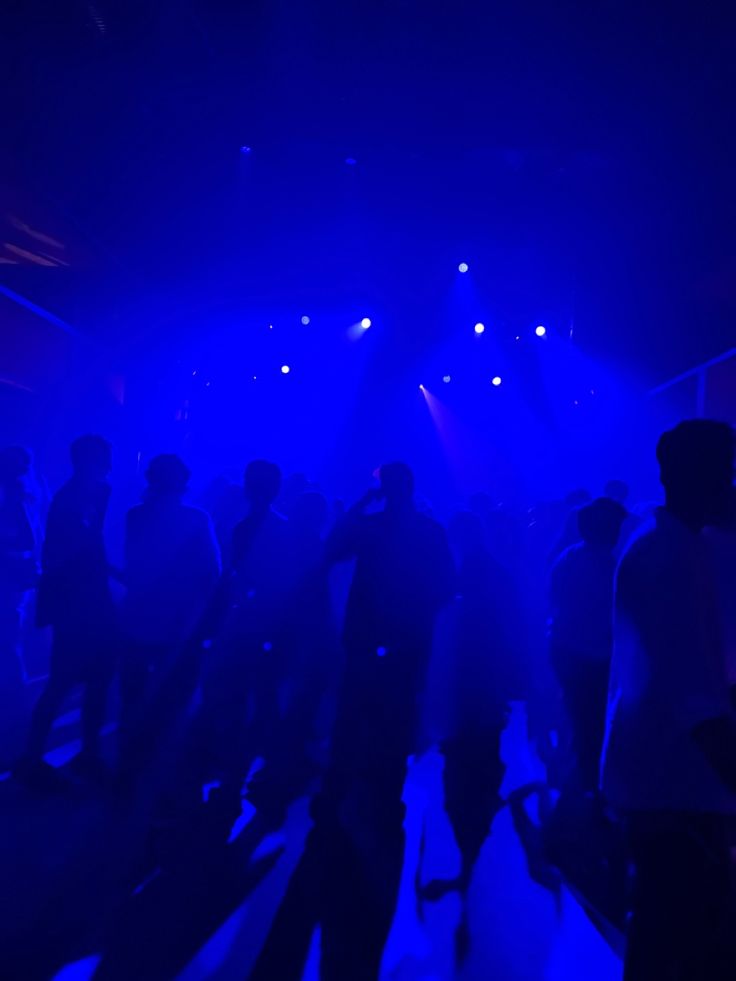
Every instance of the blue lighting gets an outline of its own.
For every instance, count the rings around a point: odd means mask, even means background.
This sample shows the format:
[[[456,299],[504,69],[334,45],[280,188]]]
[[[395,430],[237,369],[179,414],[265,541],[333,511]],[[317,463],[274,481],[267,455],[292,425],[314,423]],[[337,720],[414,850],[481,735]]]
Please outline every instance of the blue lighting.
[[[465,262],[461,262],[458,266],[458,271],[461,273],[467,273],[469,269],[469,265]]]
[[[241,154],[248,155],[252,152],[252,147],[245,145],[244,145],[240,147],[240,149]]]
[[[263,651],[267,653],[272,651],[272,647],[273,647],[272,643],[267,641],[263,645]]]
[[[354,166],[357,164],[357,160],[355,158],[351,157],[346,157],[344,163],[349,166]]]
[[[492,384],[494,387],[498,387],[502,384],[502,380],[500,376],[494,376],[492,380]]]
[[[547,332],[545,327],[541,325],[536,327],[535,332],[536,336],[540,337],[540,338],[545,336]]]
[[[309,325],[310,321],[310,317],[305,315],[301,317],[301,322],[304,326]]]
[[[474,331],[476,335],[482,335],[485,330],[485,326],[482,322],[477,322],[474,327]]]
[[[364,317],[360,322],[360,327],[364,329],[368,329],[372,326],[372,322],[369,317]]]
[[[282,374],[287,375],[289,374],[291,370],[289,365],[283,364],[280,369]]]
[[[382,646],[379,646],[376,651],[377,656],[380,657],[385,657],[388,652],[387,648]]]
[[[443,376],[442,380],[445,384],[449,384],[451,381],[451,375],[447,374]]]

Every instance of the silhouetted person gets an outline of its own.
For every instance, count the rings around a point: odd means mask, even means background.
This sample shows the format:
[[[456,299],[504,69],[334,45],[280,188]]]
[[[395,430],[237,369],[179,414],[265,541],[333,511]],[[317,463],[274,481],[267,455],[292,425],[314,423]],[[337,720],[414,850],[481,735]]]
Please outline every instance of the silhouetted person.
[[[40,626],[51,625],[53,632],[49,680],[34,709],[25,757],[16,770],[20,777],[42,783],[54,777],[53,768],[44,763],[43,754],[48,734],[64,700],[76,685],[83,686],[82,719],[83,749],[75,761],[81,772],[94,776],[100,773],[99,737],[105,714],[107,692],[114,671],[117,646],[116,612],[109,586],[109,570],[103,534],[103,529],[110,493],[111,445],[101,436],[87,435],[71,443],[70,452],[73,475],[54,497],[49,512],[42,554],[42,574],[38,589],[37,620]]]
[[[626,512],[621,505],[608,498],[600,498],[578,511],[578,524],[582,541],[569,547],[551,569],[549,590],[550,610],[549,633],[550,660],[562,690],[566,714],[571,727],[573,751],[576,759],[576,774],[581,788],[586,791],[596,790],[599,782],[599,766],[605,726],[609,673],[612,648],[613,596],[616,564],[615,551]]]
[[[502,733],[507,723],[510,699],[520,697],[520,655],[523,635],[519,600],[512,575],[491,554],[485,542],[481,517],[465,510],[454,516],[447,530],[457,563],[457,592],[451,612],[447,649],[440,653],[443,663],[434,682],[440,689],[440,713],[446,717],[440,745],[445,760],[443,778],[445,807],[460,851],[461,869],[457,879],[430,882],[422,891],[423,898],[438,899],[451,889],[459,889],[464,901],[477,859],[490,831],[493,819],[502,804],[500,793],[505,767],[500,754]],[[459,959],[464,954],[467,941],[466,909],[457,935]]]
[[[285,601],[289,594],[292,578],[288,552],[288,521],[273,508],[281,487],[281,472],[276,464],[261,459],[247,464],[244,486],[248,514],[234,529],[231,548],[232,568],[225,574],[217,602],[221,606],[208,630],[213,642],[204,671],[202,720],[216,758],[215,765],[222,783],[222,799],[227,796],[234,808],[239,808],[241,788],[253,759],[266,755],[280,720],[279,694],[283,683],[286,659],[286,632]]]
[[[715,578],[702,528],[721,519],[728,505],[734,462],[734,433],[728,425],[702,420],[685,422],[661,436],[657,452],[667,503],[656,514],[656,526],[633,542],[622,559],[616,580],[614,642],[609,699],[609,718],[602,767],[603,789],[611,803],[628,816],[635,877],[633,907],[625,969],[626,981],[682,979],[709,981],[734,977],[735,963],[725,944],[734,939],[729,917],[729,821],[736,812],[736,741],[725,668]]]
[[[720,605],[726,656],[727,675],[732,695],[732,702],[736,708],[736,487],[732,487],[728,512],[723,521],[706,529],[706,533],[712,552],[718,581]]]
[[[6,738],[20,725],[26,701],[25,674],[21,651],[21,628],[31,590],[36,586],[39,572],[35,528],[29,512],[26,482],[32,462],[30,453],[22,447],[12,446],[0,450],[0,753],[6,753]]]
[[[452,595],[454,573],[451,555],[442,526],[416,511],[413,501],[413,476],[406,464],[394,463],[380,468],[380,489],[370,491],[346,516],[327,541],[327,561],[356,560],[344,627],[346,659],[328,765],[322,790],[313,804],[314,827],[256,969],[254,977],[300,978],[313,928],[322,923],[321,976],[326,979],[376,979],[395,908],[403,859],[402,796],[408,757],[414,748],[419,704],[437,611]],[[383,501],[384,508],[376,513],[365,513],[368,508]]]
[[[580,509],[590,502],[591,496],[587,490],[581,488],[573,491],[566,495],[563,503],[565,515],[563,526],[559,537],[549,557],[550,564],[554,562],[569,546],[579,542],[581,537],[578,521]]]
[[[219,551],[209,516],[203,511],[182,502],[190,477],[189,469],[177,455],[164,454],[152,458],[146,473],[147,487],[143,503],[131,509],[127,514],[125,535],[125,582],[127,590],[121,609],[121,624],[124,636],[121,666],[121,735],[124,767],[135,766],[135,757],[154,743],[152,726],[161,728],[169,715],[177,709],[189,686],[196,678],[196,664],[184,663],[190,655],[189,644],[211,599],[220,574]],[[153,712],[146,703],[154,697]],[[178,681],[182,687],[176,691]]]

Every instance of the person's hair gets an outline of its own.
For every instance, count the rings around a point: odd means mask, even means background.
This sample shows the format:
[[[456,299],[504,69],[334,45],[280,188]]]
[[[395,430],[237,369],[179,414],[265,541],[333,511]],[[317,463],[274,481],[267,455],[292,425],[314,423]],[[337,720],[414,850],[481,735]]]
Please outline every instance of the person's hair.
[[[380,466],[380,480],[381,488],[387,500],[401,500],[411,499],[414,492],[414,476],[410,467],[402,462],[391,462]]]
[[[734,431],[730,424],[704,419],[683,421],[673,429],[662,434],[657,447],[657,455],[662,481],[665,486],[674,482],[688,482],[704,477],[723,478],[728,472],[729,480],[733,478],[734,455],[735,450]]]
[[[581,537],[585,543],[614,548],[618,541],[623,523],[627,516],[627,511],[620,503],[608,497],[601,497],[580,509],[577,513],[578,517],[578,526]]]
[[[146,478],[150,489],[164,493],[181,494],[185,491],[191,476],[190,470],[179,456],[175,454],[159,454],[151,459],[146,472]]]
[[[613,500],[623,505],[628,498],[630,490],[628,484],[624,481],[620,479],[611,479],[605,484],[604,491],[604,496]]]
[[[590,502],[591,500],[591,494],[586,488],[578,488],[571,491],[565,496],[564,501],[565,506],[569,509],[576,509]]]
[[[266,460],[253,460],[246,466],[244,482],[246,494],[251,500],[271,504],[277,497],[280,491],[282,478],[281,471],[277,464]]]
[[[110,466],[112,450],[110,442],[102,436],[94,434],[88,434],[77,438],[70,444],[70,457],[72,466],[75,471],[98,467],[102,469]]]
[[[32,456],[29,450],[24,447],[17,445],[12,445],[4,448],[0,450],[0,483],[6,483],[16,480],[28,472],[32,463]]]

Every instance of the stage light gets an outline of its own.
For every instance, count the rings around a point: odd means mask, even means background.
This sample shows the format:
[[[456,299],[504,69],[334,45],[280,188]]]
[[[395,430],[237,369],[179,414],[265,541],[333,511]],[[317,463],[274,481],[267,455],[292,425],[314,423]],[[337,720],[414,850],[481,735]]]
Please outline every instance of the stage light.
[[[420,383],[419,385],[419,389],[422,391],[426,390],[425,389],[424,385]]]
[[[241,154],[245,155],[249,155],[252,151],[251,147],[246,145],[242,145],[240,149]]]
[[[310,321],[310,317],[305,315],[301,317],[301,322],[304,326],[309,325]]]
[[[502,380],[500,376],[494,376],[491,383],[494,387],[498,387],[502,384]]]
[[[449,384],[451,381],[451,376],[449,375],[444,375],[442,379],[442,380],[445,384]]]
[[[388,652],[387,648],[382,646],[379,646],[376,651],[377,656],[380,657],[385,657]]]
[[[547,332],[545,327],[541,325],[536,327],[535,332],[536,336],[540,337],[540,338],[545,336]]]
[[[273,324],[269,324],[268,327],[269,330],[273,330]]]
[[[365,329],[369,329],[372,324],[371,318],[364,317],[360,322],[361,328]]]
[[[357,160],[355,158],[351,157],[346,157],[344,163],[349,166],[354,166],[357,164]]]
[[[281,366],[281,373],[285,375],[289,374],[291,369],[290,369],[289,365],[285,364]]]
[[[458,271],[461,273],[467,273],[469,269],[469,265],[465,262],[461,262],[458,266]]]
[[[273,648],[273,646],[271,642],[267,641],[263,643],[263,651],[267,653],[271,652]]]
[[[476,335],[482,335],[485,330],[485,326],[482,322],[477,322],[474,327],[474,331]]]
[[[519,335],[515,336],[515,341],[520,341],[520,339],[521,339]]]

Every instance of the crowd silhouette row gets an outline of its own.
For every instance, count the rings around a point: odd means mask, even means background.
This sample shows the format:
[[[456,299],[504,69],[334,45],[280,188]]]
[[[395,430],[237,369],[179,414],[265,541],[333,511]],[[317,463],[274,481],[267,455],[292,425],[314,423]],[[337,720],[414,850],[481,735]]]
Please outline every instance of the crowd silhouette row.
[[[312,829],[251,976],[300,979],[315,927],[321,926],[321,977],[375,980],[394,914],[404,858],[403,793],[410,758],[437,744],[444,758],[444,802],[462,857],[457,878],[417,884],[418,899],[429,903],[455,889],[465,900],[479,854],[499,810],[508,803],[523,841],[535,833],[523,800],[538,794],[545,865],[565,877],[588,874],[564,840],[575,827],[600,842],[596,905],[628,932],[625,979],[715,979],[735,976],[730,846],[736,802],[736,510],[733,431],[727,424],[695,419],[664,433],[656,450],[666,502],[660,509],[630,509],[626,484],[612,480],[596,500],[583,491],[521,515],[478,493],[444,525],[416,502],[413,472],[404,462],[385,463],[366,496],[346,510],[301,477],[283,481],[278,465],[261,459],[247,464],[242,488],[215,485],[201,508],[185,503],[191,474],[178,455],[161,454],[148,463],[144,499],[127,512],[121,568],[110,563],[104,530],[111,491],[112,446],[99,435],[82,436],[71,445],[71,477],[50,500],[43,534],[30,452],[15,446],[0,452],[0,673],[6,725],[25,725],[24,745],[12,767],[17,785],[40,797],[64,792],[70,779],[87,782],[125,808],[147,784],[156,796],[150,825],[158,863],[192,861],[192,848],[204,838],[226,842],[248,798],[263,834],[281,825],[293,800],[308,794]],[[514,703],[525,704],[530,738],[547,769],[547,781],[503,796],[502,736]],[[82,747],[66,774],[45,760],[54,723],[75,691],[81,691]],[[47,679],[38,698],[29,697],[27,655],[29,611],[52,635]],[[458,928],[457,960],[468,951],[467,919]]]

